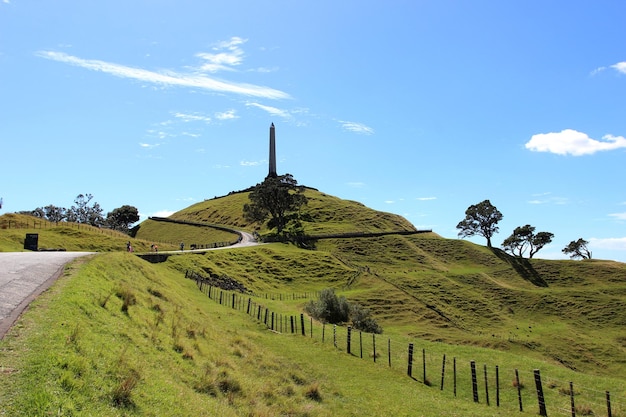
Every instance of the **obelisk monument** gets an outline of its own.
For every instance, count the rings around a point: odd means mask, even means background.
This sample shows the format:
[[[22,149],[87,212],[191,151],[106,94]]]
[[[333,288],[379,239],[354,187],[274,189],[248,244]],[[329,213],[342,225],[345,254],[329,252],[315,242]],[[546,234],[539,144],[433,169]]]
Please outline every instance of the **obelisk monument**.
[[[275,127],[273,122],[270,127],[270,132],[269,155],[269,169],[268,178],[272,177],[273,178],[277,177],[276,161],[275,140]]]

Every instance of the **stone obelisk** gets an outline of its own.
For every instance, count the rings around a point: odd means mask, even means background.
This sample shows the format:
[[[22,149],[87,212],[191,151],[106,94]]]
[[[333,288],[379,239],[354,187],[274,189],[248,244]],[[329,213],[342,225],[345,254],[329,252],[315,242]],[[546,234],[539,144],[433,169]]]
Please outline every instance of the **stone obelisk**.
[[[277,177],[276,162],[275,139],[275,127],[273,122],[270,127],[270,132],[269,155],[269,169],[268,178],[270,177],[274,178]]]

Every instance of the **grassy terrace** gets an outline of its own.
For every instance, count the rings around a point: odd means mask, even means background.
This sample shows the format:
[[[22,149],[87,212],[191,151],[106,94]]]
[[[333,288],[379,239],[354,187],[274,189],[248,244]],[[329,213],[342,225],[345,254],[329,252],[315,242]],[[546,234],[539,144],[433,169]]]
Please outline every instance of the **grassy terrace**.
[[[532,369],[541,369],[549,415],[569,415],[569,381],[574,383],[579,416],[591,410],[597,415],[606,415],[605,390],[611,391],[613,415],[626,415],[625,336],[626,269],[624,264],[598,260],[581,262],[571,261],[522,260],[464,241],[445,239],[433,234],[319,241],[314,252],[277,244],[170,257],[164,264],[151,264],[125,252],[113,252],[112,237],[90,230],[74,242],[57,230],[49,237],[39,237],[80,250],[102,245],[102,252],[69,265],[63,277],[28,310],[0,345],[0,409],[7,415],[194,415],[257,416],[398,415],[451,416],[538,415]],[[226,275],[258,294],[287,294],[316,291],[329,287],[371,309],[385,332],[377,338],[377,360],[374,364],[371,334],[363,337],[364,357],[346,354],[346,328],[338,328],[338,347],[332,345],[327,325],[325,342],[321,341],[321,324],[314,323],[314,337],[270,331],[253,317],[207,298],[183,275],[188,269],[202,274]],[[378,212],[309,189],[309,220],[306,230],[324,234],[359,231],[410,230],[411,226],[399,216]],[[244,193],[198,203],[172,216],[177,219],[228,225],[251,231],[256,227],[240,219]],[[253,301],[284,315],[299,315],[306,300],[258,299]],[[25,230],[0,229],[0,250],[20,250]],[[178,232],[174,241],[191,239],[188,230],[152,230],[142,224],[145,245]],[[473,403],[468,362],[475,360],[479,371],[480,404]],[[522,375],[524,412],[519,413],[513,370]],[[414,380],[407,376],[407,344],[415,344]],[[495,407],[495,365],[500,369],[501,407]],[[483,365],[488,366],[491,404],[486,406]],[[452,358],[458,365],[458,393],[452,393]],[[445,390],[440,390],[442,357],[447,356]],[[428,384],[424,384],[422,373],[422,348],[428,365]],[[201,238],[218,240],[217,231],[203,228]],[[386,362],[391,349],[392,367]],[[123,251],[127,236],[120,238]]]

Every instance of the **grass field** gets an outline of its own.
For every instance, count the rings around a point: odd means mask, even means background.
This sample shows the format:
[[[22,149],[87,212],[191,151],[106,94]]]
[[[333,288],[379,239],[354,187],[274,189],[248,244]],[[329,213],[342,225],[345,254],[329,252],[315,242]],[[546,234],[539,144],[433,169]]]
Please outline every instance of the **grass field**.
[[[271,416],[390,415],[455,416],[538,415],[533,370],[540,369],[549,415],[570,415],[569,382],[573,383],[578,415],[606,415],[605,391],[610,391],[613,415],[626,415],[624,367],[626,343],[624,335],[626,269],[623,264],[605,261],[569,261],[523,260],[464,241],[444,239],[433,233],[415,235],[317,241],[317,249],[309,252],[284,243],[215,251],[200,255],[175,255],[162,264],[150,264],[128,253],[103,253],[74,262],[53,288],[39,298],[0,344],[0,409],[7,415],[227,415]],[[381,336],[360,335],[361,357],[352,341],[352,355],[346,354],[347,328],[336,328],[337,347],[331,341],[332,328],[326,326],[322,343],[322,324],[313,322],[313,336],[271,331],[254,317],[209,299],[185,275],[186,271],[233,278],[260,296],[251,300],[282,315],[300,315],[306,300],[278,296],[330,288],[370,309],[385,331]],[[339,232],[409,230],[406,221],[396,216],[377,212],[308,189],[310,229],[322,234]],[[197,204],[173,216],[183,220],[226,224],[249,231],[257,227],[236,218],[244,193]],[[109,236],[90,231],[72,243],[80,251],[86,244],[114,249]],[[24,230],[0,229],[0,249],[14,251]],[[480,403],[472,401],[470,361],[477,365]],[[415,345],[414,379],[407,377],[408,344]],[[515,369],[521,378],[524,413],[518,410]],[[495,366],[500,375],[500,407],[495,406]],[[453,360],[457,365],[457,396],[453,395]],[[444,389],[440,389],[444,354],[446,358]],[[148,233],[141,242],[157,240]],[[206,240],[217,237],[207,230]],[[490,405],[485,404],[489,386]],[[427,368],[426,382],[422,366]]]

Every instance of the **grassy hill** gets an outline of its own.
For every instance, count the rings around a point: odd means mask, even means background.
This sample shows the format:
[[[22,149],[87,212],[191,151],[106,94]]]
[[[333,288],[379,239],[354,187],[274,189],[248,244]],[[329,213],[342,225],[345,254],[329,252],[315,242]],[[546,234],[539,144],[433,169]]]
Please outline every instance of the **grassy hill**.
[[[624,415],[626,337],[622,334],[625,320],[626,266],[617,262],[524,260],[465,241],[444,239],[433,233],[404,236],[320,240],[313,251],[280,244],[214,251],[201,255],[172,255],[165,263],[153,265],[125,253],[104,254],[76,262],[53,289],[40,299],[0,345],[0,385],[8,387],[0,402],[11,411],[30,410],[19,415],[45,415],[62,410],[61,415],[417,415],[489,415],[518,414],[512,371],[519,368],[525,381],[525,411],[536,415],[531,369],[539,369],[550,378],[547,387],[548,405],[569,404],[567,381],[575,381],[579,404],[601,415],[604,390],[613,392],[613,415]],[[190,270],[206,275],[228,276],[260,295],[253,300],[282,314],[300,314],[306,300],[281,296],[333,287],[338,293],[371,309],[384,330],[378,352],[394,351],[393,367],[386,367],[384,357],[372,365],[373,345],[366,341],[365,360],[345,353],[344,338],[338,348],[321,340],[319,325],[313,338],[269,332],[255,318],[208,300],[183,274]],[[309,189],[306,232],[318,234],[410,230],[414,227],[399,216],[380,212]],[[224,225],[251,231],[259,227],[244,221],[240,213],[248,194],[240,193],[201,202],[171,216],[175,219]],[[489,367],[493,382],[493,365],[499,365],[503,376],[502,408],[487,407],[481,393],[481,404],[474,404],[466,381],[469,360]],[[198,232],[197,239],[222,239],[213,228],[172,228],[171,224],[143,222],[140,228],[144,242],[163,241],[175,234],[174,242]],[[406,351],[409,342],[426,351],[431,387],[407,377]],[[438,381],[442,355],[458,359],[462,374],[457,398],[448,389],[439,391]],[[92,231],[94,242],[102,237],[105,249],[109,238]],[[10,230],[0,229],[0,243],[6,240]]]

